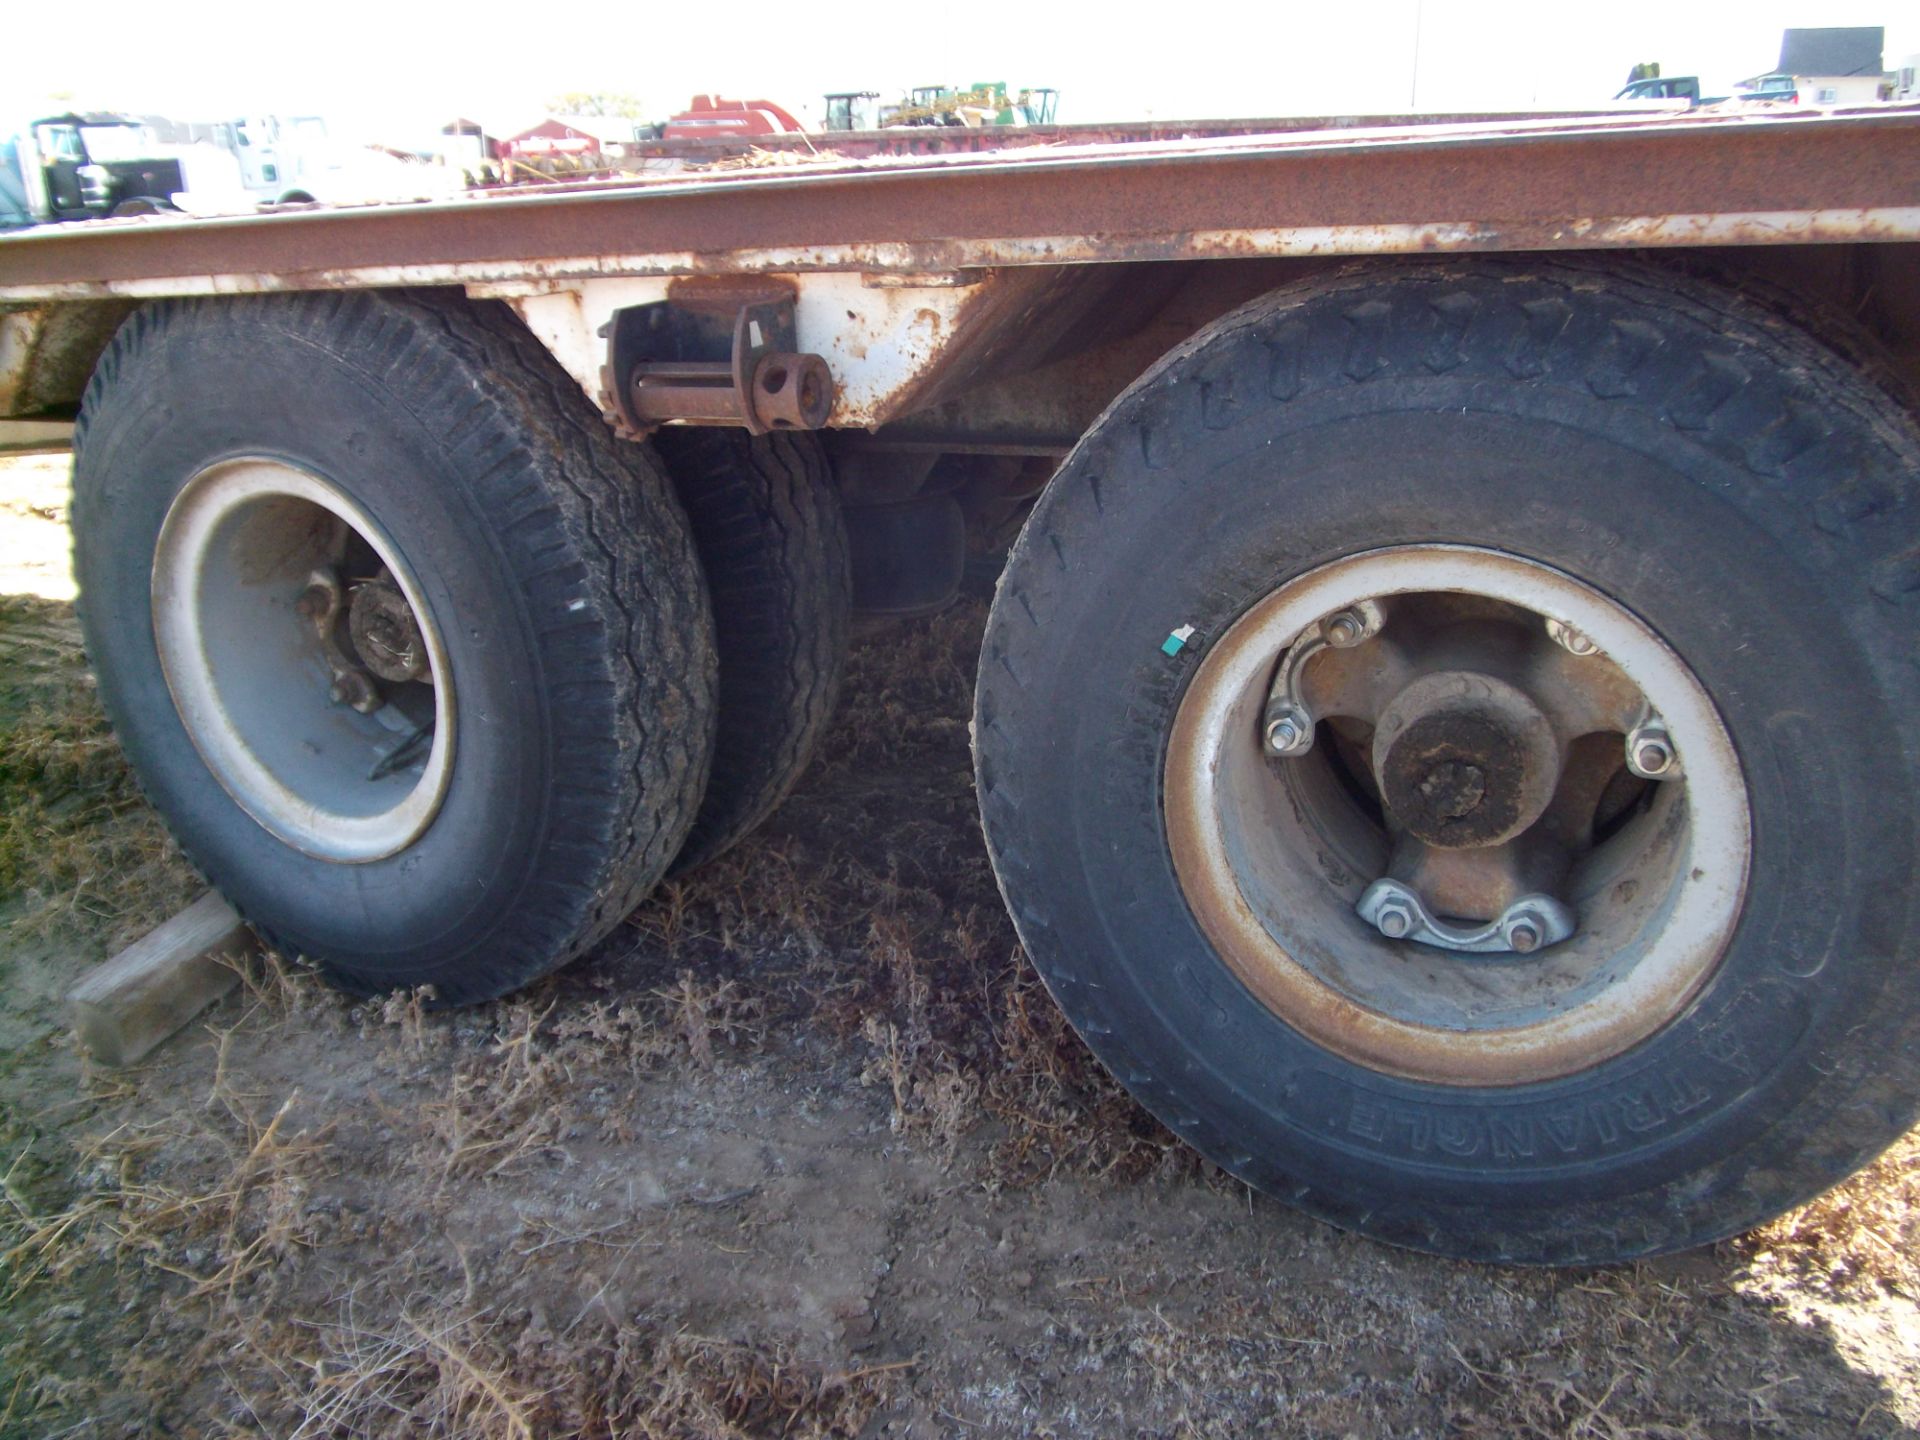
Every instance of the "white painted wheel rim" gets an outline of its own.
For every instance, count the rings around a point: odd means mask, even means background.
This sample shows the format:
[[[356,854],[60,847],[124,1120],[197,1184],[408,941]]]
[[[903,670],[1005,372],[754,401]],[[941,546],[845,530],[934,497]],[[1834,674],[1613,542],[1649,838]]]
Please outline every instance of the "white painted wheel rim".
[[[1165,764],[1165,818],[1176,875],[1202,930],[1228,967],[1280,1018],[1326,1048],[1375,1070],[1434,1083],[1483,1086],[1529,1083],[1577,1072],[1631,1049],[1684,1013],[1717,968],[1744,905],[1752,827],[1741,766],[1723,722],[1692,670],[1645,624],[1599,591],[1547,566],[1485,549],[1432,545],[1367,552],[1328,565],[1277,588],[1208,646],[1176,716]],[[1311,826],[1264,841],[1257,826],[1273,823],[1274,803],[1247,798],[1264,783],[1258,744],[1260,716],[1276,657],[1317,618],[1361,600],[1420,592],[1486,595],[1572,626],[1590,637],[1641,689],[1665,719],[1686,772],[1656,804],[1667,808],[1647,829],[1666,847],[1656,857],[1667,882],[1661,894],[1626,889],[1621,851],[1595,864],[1571,898],[1582,917],[1582,932],[1555,950],[1564,983],[1539,1004],[1474,1013],[1470,992],[1420,1003],[1420,967],[1446,975],[1440,952],[1395,945],[1350,912],[1367,875],[1347,876]],[[1274,762],[1275,784],[1293,785],[1283,762]],[[1279,807],[1299,815],[1297,795]]]
[[[168,510],[156,544],[150,584],[157,655],[181,722],[208,769],[232,799],[269,833],[305,854],[339,863],[366,863],[394,855],[416,842],[436,817],[451,781],[456,730],[453,676],[441,634],[410,570],[372,517],[331,483],[282,461],[249,457],[221,461],[191,477]],[[424,761],[376,780],[367,773],[407,732],[394,704],[368,716],[328,700],[329,671],[312,625],[293,609],[313,569],[346,531],[366,544],[388,570],[411,609],[431,666],[432,739]]]

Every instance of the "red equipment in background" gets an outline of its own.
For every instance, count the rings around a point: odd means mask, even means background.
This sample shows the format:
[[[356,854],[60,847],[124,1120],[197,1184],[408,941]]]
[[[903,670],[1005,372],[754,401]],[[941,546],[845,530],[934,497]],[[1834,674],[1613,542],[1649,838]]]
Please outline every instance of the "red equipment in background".
[[[730,100],[707,95],[695,95],[687,111],[671,117],[663,131],[665,139],[687,139],[724,136],[758,136],[802,131],[804,127],[790,112],[776,103],[762,99]]]

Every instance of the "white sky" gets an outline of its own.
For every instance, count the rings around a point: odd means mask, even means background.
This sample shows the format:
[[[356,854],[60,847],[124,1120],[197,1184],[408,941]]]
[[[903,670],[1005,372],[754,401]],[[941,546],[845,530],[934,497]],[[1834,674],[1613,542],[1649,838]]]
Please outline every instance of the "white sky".
[[[0,116],[18,122],[56,95],[82,106],[205,120],[251,113],[323,113],[339,135],[414,143],[457,113],[506,129],[530,123],[557,92],[607,90],[639,95],[652,118],[666,118],[698,90],[781,101],[815,121],[825,90],[878,90],[887,100],[911,85],[999,80],[1061,89],[1061,121],[1581,106],[1610,98],[1637,60],[1659,60],[1666,75],[1698,73],[1713,94],[1773,66],[1787,25],[1886,25],[1888,66],[1920,49],[1920,5],[1910,0],[1326,0],[1234,4],[1216,0],[1110,0],[1098,6],[1042,0],[820,6],[740,0],[653,7],[624,0],[441,4],[339,0],[238,4],[96,1],[70,9],[43,1],[19,5],[8,21]]]

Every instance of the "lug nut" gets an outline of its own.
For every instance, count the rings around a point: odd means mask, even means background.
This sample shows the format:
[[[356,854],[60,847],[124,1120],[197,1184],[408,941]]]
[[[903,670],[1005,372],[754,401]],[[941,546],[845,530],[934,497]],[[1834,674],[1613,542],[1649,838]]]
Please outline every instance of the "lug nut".
[[[1323,624],[1323,634],[1328,643],[1335,648],[1347,648],[1359,643],[1366,635],[1365,621],[1351,610],[1345,610],[1328,617]]]
[[[1383,935],[1391,939],[1402,939],[1409,934],[1413,925],[1413,916],[1407,908],[1397,903],[1390,903],[1380,907],[1376,917],[1376,926]]]
[[[1540,932],[1531,921],[1523,920],[1513,925],[1508,932],[1508,942],[1514,952],[1524,954],[1531,953],[1539,946],[1541,938]]]
[[[1647,779],[1676,779],[1680,773],[1679,758],[1663,720],[1657,713],[1649,713],[1626,737],[1626,756],[1629,769],[1639,777]]]
[[[1549,636],[1564,649],[1576,656],[1588,656],[1597,653],[1598,647],[1590,638],[1576,628],[1556,619],[1548,619],[1545,624]]]
[[[1270,721],[1266,733],[1266,742],[1269,749],[1278,753],[1288,753],[1300,744],[1306,733],[1295,716],[1282,715]]]

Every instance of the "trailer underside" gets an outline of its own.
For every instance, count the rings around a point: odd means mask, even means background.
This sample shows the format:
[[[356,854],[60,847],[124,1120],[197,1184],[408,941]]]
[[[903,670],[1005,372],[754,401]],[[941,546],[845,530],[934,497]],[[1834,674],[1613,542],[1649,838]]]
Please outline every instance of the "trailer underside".
[[[461,201],[204,220],[146,219],[72,226],[0,240],[0,415],[21,415],[75,403],[93,360],[130,301],[156,296],[435,285],[509,301],[603,409],[604,324],[617,309],[723,291],[743,277],[767,277],[794,297],[800,349],[825,356],[837,386],[830,427],[1058,454],[1146,360],[1232,306],[1314,268],[1358,256],[1576,250],[1686,251],[1688,259],[1751,272],[1861,314],[1909,371],[1920,361],[1920,272],[1909,249],[1920,233],[1920,108],[1830,114],[1590,117],[1029,149],[1013,153],[841,160],[479,196]],[[990,393],[1012,375],[1037,373],[1012,398]]]

